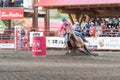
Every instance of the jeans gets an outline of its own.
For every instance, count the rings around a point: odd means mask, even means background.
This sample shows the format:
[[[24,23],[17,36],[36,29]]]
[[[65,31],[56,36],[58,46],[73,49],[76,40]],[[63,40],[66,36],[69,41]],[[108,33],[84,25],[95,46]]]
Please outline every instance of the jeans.
[[[70,34],[69,33],[65,33],[65,38],[66,42],[69,42],[70,40],[69,36]]]
[[[70,50],[71,48],[72,50],[72,46],[70,42],[70,36],[69,38],[70,33],[65,33],[65,36],[64,34],[66,42]]]

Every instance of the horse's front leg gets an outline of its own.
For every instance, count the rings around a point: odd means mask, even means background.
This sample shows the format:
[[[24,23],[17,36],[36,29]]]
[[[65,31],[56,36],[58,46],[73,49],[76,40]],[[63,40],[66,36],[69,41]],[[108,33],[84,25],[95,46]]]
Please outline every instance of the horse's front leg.
[[[82,48],[77,48],[77,50],[85,54],[85,55],[89,55],[90,57],[90,54]]]

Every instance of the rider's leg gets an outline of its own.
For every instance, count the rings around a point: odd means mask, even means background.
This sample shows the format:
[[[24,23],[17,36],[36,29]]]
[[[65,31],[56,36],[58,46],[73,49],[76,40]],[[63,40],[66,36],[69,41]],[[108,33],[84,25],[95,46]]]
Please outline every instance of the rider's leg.
[[[70,50],[71,48],[72,50],[72,46],[70,42],[69,35],[71,34],[67,33],[65,35],[65,39]]]
[[[69,49],[72,49],[72,46],[70,42],[71,41],[67,42]]]
[[[65,39],[68,46],[68,52],[66,53],[71,53],[72,46],[71,45],[69,37],[69,33],[66,33],[65,35]]]

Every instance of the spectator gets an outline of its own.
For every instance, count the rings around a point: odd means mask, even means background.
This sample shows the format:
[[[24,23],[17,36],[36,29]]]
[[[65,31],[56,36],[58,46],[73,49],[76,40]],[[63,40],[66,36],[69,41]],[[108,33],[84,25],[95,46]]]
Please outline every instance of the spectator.
[[[25,32],[24,27],[22,27],[21,34],[23,37],[25,34]]]
[[[108,29],[113,28],[113,21],[114,23],[113,18],[109,18],[107,26]]]
[[[82,31],[82,34],[85,38],[87,35],[87,28],[85,26]]]
[[[85,29],[84,28],[87,24],[88,23],[83,20],[81,24],[81,29]]]
[[[15,37],[13,32],[12,34],[11,32],[10,39],[10,40],[14,40],[14,36]]]
[[[117,37],[120,37],[120,31],[117,35]]]
[[[13,7],[14,7],[15,0],[10,0],[10,6]]]
[[[118,37],[120,37],[120,28],[118,28],[117,38]]]
[[[107,30],[107,24],[105,20],[102,20],[101,26],[102,28],[102,34],[105,34]]]
[[[102,20],[101,18],[97,18],[97,21],[96,19],[98,26],[101,26]]]
[[[94,24],[92,21],[91,26],[89,30],[90,30],[90,35],[91,37],[95,37],[96,35],[96,31],[95,22]]]
[[[86,25],[86,28],[90,29],[91,25],[91,23],[89,21]]]
[[[14,6],[17,7],[23,6],[23,0],[17,0],[14,2]]]
[[[25,36],[25,31],[23,26],[20,33],[21,35],[20,34],[21,38],[21,49],[23,46],[22,41],[23,43]]]
[[[114,18],[114,25],[115,29],[118,29],[119,22],[119,18]]]
[[[0,7],[3,7],[3,0],[0,0]]]

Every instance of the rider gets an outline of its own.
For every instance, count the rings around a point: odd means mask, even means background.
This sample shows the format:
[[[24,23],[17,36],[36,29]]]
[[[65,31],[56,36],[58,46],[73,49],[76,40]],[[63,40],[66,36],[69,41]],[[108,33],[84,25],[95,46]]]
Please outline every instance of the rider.
[[[72,27],[70,22],[65,18],[63,18],[62,21],[63,23],[60,28],[60,33],[63,33],[66,41],[69,48],[69,49],[73,49],[72,48],[70,41],[69,36],[70,34],[68,29],[67,31],[67,28],[71,29],[71,27]]]
[[[72,29],[76,35],[80,36],[84,42],[88,42],[84,37],[81,32],[82,32],[78,22],[74,22],[76,23],[72,26]]]

